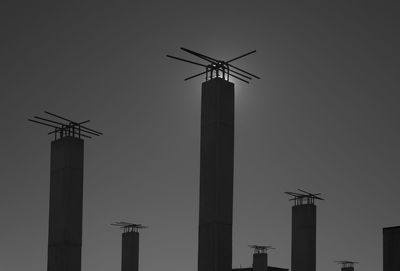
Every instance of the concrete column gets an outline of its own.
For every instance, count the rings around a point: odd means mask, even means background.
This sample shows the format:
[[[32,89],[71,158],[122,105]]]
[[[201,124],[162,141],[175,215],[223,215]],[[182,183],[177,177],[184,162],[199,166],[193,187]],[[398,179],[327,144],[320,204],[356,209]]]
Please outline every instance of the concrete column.
[[[51,142],[51,163],[50,186],[49,234],[48,237],[48,271],[81,271],[82,225],[83,183],[83,167],[84,143],[82,139],[67,136]]]
[[[253,256],[253,271],[267,271],[268,269],[268,257],[267,253],[254,253]]]
[[[291,271],[316,271],[316,206],[313,204],[302,204],[300,205],[296,205],[292,207],[292,240],[291,263]]]
[[[201,143],[200,166],[200,195],[199,228],[198,271],[232,271],[232,227],[233,205],[233,174],[234,152],[234,84],[219,78],[215,78],[202,83],[201,120]]]
[[[139,267],[139,233],[137,232],[132,231],[128,232],[124,232],[122,235],[122,266],[121,270],[124,271],[138,271]]]
[[[400,271],[400,226],[395,227],[391,227],[383,228],[383,271]]]

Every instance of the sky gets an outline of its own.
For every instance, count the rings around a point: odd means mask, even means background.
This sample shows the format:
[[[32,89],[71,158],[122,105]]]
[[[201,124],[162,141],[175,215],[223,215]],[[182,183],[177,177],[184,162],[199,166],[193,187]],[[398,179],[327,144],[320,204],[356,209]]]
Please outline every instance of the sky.
[[[0,119],[1,123],[0,148],[0,270],[46,270],[49,197],[50,137],[46,128],[26,121],[46,110],[80,121],[90,119],[89,127],[104,132],[103,136],[85,141],[82,271],[120,270],[121,252],[121,231],[109,224],[121,220],[150,226],[140,233],[140,271],[197,270],[197,240],[199,193],[200,99],[202,78],[184,81],[185,77],[201,72],[201,67],[168,59],[165,55],[170,54],[202,62],[179,49],[185,47],[225,61],[254,49],[257,53],[236,61],[236,65],[260,76],[249,84],[235,81],[235,147],[233,237],[233,267],[251,266],[250,244],[269,245],[277,248],[269,253],[270,265],[290,268],[291,203],[283,192],[302,189],[321,194],[325,200],[317,202],[317,270],[332,271],[340,269],[335,260],[360,261],[355,270],[371,271],[382,270],[382,228],[399,225],[400,153],[399,105],[400,36],[399,4],[395,2],[361,1],[265,1],[180,1],[80,2],[3,1],[0,8]]]

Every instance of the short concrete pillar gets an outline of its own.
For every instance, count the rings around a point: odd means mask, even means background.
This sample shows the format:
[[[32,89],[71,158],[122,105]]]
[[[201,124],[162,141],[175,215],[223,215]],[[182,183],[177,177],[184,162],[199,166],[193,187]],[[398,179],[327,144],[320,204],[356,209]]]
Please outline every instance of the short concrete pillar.
[[[131,231],[127,231],[129,232],[124,232],[122,235],[122,266],[121,270],[124,271],[138,271],[139,269],[139,232]]]
[[[291,266],[291,270],[296,271],[316,271],[316,206],[312,203],[306,204],[296,205],[292,207],[292,235]]]
[[[267,271],[268,269],[268,254],[266,253],[254,253],[253,256],[253,271]]]

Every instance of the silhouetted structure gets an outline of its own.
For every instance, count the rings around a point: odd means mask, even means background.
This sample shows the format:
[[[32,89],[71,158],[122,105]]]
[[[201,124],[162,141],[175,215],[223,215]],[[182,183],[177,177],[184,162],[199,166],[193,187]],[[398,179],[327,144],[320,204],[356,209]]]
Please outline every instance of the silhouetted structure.
[[[289,269],[285,268],[274,267],[272,266],[268,266],[268,271],[289,271]],[[254,270],[253,267],[248,267],[246,268],[235,268],[231,270],[233,271],[252,271]]]
[[[110,225],[121,227],[123,229],[122,238],[122,248],[121,271],[138,271],[139,267],[139,229],[148,228],[140,224],[135,224],[124,222],[116,222]]]
[[[248,53],[227,61],[221,61],[190,50],[185,48],[180,48],[185,51],[208,62],[207,65],[168,55],[168,57],[204,67],[206,71],[184,79],[187,80],[205,74],[206,82],[202,83],[201,120],[200,181],[199,241],[198,256],[198,271],[232,271],[232,225],[233,203],[233,176],[234,154],[234,84],[228,81],[231,76],[247,83],[252,77],[260,78],[232,65],[231,62],[247,55],[254,53],[254,51]]]
[[[250,248],[254,249],[253,258],[253,262],[252,267],[244,268],[235,268],[231,270],[236,271],[288,271],[288,269],[269,266],[268,265],[268,258],[267,251],[270,249],[275,249],[269,246],[265,246],[251,245]]]
[[[233,204],[233,175],[234,141],[234,85],[231,83],[220,78],[215,78],[202,84],[201,140],[200,175],[200,196],[199,229],[198,271],[228,271],[232,269],[232,226]]]
[[[341,265],[342,267],[341,266],[341,271],[354,271],[354,265],[358,263],[359,262],[350,261],[344,260],[346,261],[334,261],[337,263]]]
[[[35,120],[29,119],[30,121],[54,128],[54,131],[48,133],[55,135],[55,140],[51,142],[50,188],[48,248],[48,260],[47,271],[81,271],[82,224],[83,184],[83,176],[84,142],[80,137],[91,137],[87,134],[97,135],[101,135],[101,133],[81,125],[89,121],[78,123],[52,113],[45,111],[46,115],[47,114],[57,119],[53,120],[35,116]]]
[[[317,196],[321,194],[312,194],[300,189],[298,190],[302,193],[286,192],[285,193],[293,197],[294,205],[292,208],[292,236],[291,259],[291,270],[296,271],[316,271],[316,212],[315,199],[321,200],[323,199]]]
[[[383,271],[400,271],[400,226],[396,226],[394,227],[389,227],[383,228]]]
[[[275,249],[270,246],[265,246],[253,245],[248,246],[253,249],[254,249],[253,258],[253,271],[267,271],[268,269],[268,256],[267,251],[270,249]]]

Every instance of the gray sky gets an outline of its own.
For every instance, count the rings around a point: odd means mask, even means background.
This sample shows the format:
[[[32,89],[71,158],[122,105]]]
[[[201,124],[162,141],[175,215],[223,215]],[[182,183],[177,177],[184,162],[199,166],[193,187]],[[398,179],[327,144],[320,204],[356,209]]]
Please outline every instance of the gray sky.
[[[95,2],[39,4],[28,1],[1,5],[0,96],[1,123],[0,170],[0,270],[45,270],[47,262],[50,139],[45,128],[26,122],[27,118],[49,110],[79,121],[91,119],[90,127],[104,132],[104,136],[85,142],[85,166],[82,270],[120,270],[121,232],[108,224],[121,220],[149,225],[141,234],[140,255],[140,271],[197,270],[197,240],[199,181],[200,91],[202,77],[185,83],[182,78],[203,71],[197,67],[167,59],[165,53],[190,58],[178,48],[182,46],[222,59],[229,59],[255,48],[258,53],[237,61],[237,65],[263,77],[249,85],[236,81],[236,105],[233,258],[233,267],[251,265],[251,252],[247,244],[263,244],[277,247],[269,253],[270,264],[290,268],[290,239],[291,203],[283,192],[299,188],[321,193],[327,200],[317,203],[317,270],[340,270],[333,260],[353,260],[362,262],[355,269],[374,271],[382,269],[382,227],[399,225],[400,130],[398,126],[399,110],[399,4],[361,1],[233,1],[143,1],[139,3],[105,5]]]

